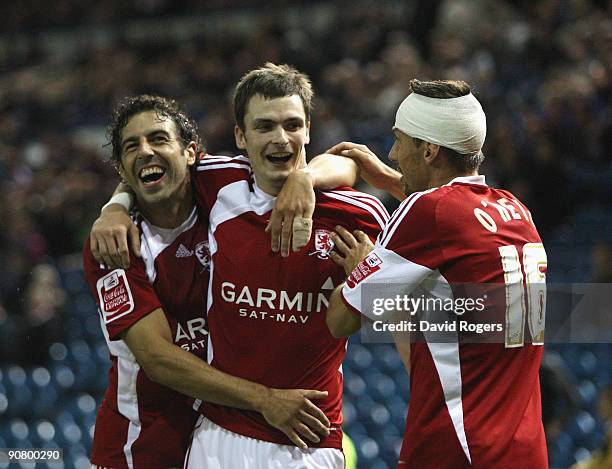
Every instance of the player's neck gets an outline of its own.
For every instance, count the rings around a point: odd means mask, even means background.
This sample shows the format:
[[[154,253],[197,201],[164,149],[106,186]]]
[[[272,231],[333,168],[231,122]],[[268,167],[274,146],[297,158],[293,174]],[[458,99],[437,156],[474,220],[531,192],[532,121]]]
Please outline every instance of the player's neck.
[[[284,182],[269,181],[264,179],[266,178],[258,179],[256,178],[255,180],[258,187],[265,193],[271,196],[275,197],[279,194],[282,189]]]
[[[479,171],[475,170],[470,172],[460,172],[452,170],[447,170],[434,173],[431,178],[429,186],[431,188],[440,187],[444,185],[449,183],[456,178],[461,177],[477,176]]]
[[[187,187],[181,188],[181,193],[177,195],[155,203],[144,203],[138,202],[139,209],[143,216],[152,224],[160,228],[171,229],[179,227],[190,215],[195,204],[192,190],[189,184]]]
[[[263,177],[259,177],[255,173],[255,181],[257,185],[262,191],[271,196],[276,197],[280,193],[284,186],[286,179],[271,179]],[[306,168],[306,163],[305,161],[297,165],[296,170]]]

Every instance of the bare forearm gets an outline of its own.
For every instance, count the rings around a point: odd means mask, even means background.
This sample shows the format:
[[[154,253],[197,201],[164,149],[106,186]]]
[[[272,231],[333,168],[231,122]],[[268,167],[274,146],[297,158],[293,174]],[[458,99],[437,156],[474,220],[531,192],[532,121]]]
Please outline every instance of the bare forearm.
[[[229,375],[216,369],[194,355],[176,346],[166,342],[165,344],[159,344],[158,351],[150,360],[152,364],[149,368],[148,374],[151,379],[186,395],[209,402],[247,410],[259,411],[262,400],[268,398],[271,391],[265,386]]]
[[[402,175],[397,171],[383,164],[384,167],[376,180],[370,181],[364,178],[368,183],[377,188],[385,191],[391,194],[392,196],[401,201],[406,198],[401,180]]]
[[[331,189],[341,186],[346,186],[353,187],[359,179],[359,168],[356,162],[351,159],[332,154],[322,154],[313,158],[304,170],[306,172],[312,176],[314,188],[322,190]]]
[[[336,338],[347,337],[358,331],[361,325],[360,319],[347,308],[341,298],[341,290],[345,284],[343,283],[334,290],[331,295],[326,315],[326,322],[331,334]]]

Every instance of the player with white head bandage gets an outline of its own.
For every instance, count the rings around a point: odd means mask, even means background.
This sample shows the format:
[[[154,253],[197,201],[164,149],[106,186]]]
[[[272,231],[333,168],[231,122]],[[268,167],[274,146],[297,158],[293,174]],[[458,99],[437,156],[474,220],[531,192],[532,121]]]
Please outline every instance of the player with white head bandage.
[[[486,131],[486,118],[481,106],[464,81],[411,81],[412,93],[399,106],[393,131],[396,139],[389,156],[399,167],[402,176],[384,166],[367,147],[344,142],[329,150],[356,159],[368,181],[397,195],[399,185],[407,197],[391,217],[371,252],[369,245],[345,232],[333,239],[344,255],[333,257],[350,274],[346,282],[334,290],[327,313],[327,324],[334,336],[348,336],[360,328],[364,316],[373,321],[374,330],[401,324],[388,324],[401,309],[376,309],[376,300],[415,297],[453,304],[451,309],[417,307],[409,341],[411,389],[406,432],[398,466],[402,468],[437,469],[485,468],[512,469],[518,464],[531,468],[547,468],[548,462],[541,413],[539,377],[544,331],[546,254],[528,209],[510,192],[489,187],[478,173]],[[482,309],[459,309],[457,301],[482,300]],[[475,332],[482,325],[493,327],[486,337]],[[435,335],[428,326],[445,326]],[[476,299],[472,287],[486,293]]]

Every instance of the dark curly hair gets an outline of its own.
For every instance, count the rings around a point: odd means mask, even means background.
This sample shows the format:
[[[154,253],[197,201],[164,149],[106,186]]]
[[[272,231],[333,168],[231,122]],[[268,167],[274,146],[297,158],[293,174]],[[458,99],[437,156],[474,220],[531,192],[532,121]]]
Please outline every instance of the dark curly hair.
[[[107,129],[106,134],[112,149],[111,160],[112,164],[116,167],[120,164],[122,148],[121,149],[122,131],[132,117],[142,112],[153,111],[160,117],[166,117],[172,119],[176,126],[178,132],[178,136],[185,148],[192,141],[196,143],[196,153],[204,152],[204,143],[198,134],[197,124],[183,111],[175,100],[154,95],[137,95],[139,96],[127,97],[120,101],[113,111],[113,116],[112,121]]]

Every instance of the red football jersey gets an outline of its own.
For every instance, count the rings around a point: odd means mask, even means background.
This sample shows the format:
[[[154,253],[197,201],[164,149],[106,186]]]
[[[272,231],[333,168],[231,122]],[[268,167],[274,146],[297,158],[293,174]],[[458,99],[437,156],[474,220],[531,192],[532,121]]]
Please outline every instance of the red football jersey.
[[[175,344],[205,359],[208,341],[206,319],[206,294],[208,285],[210,257],[208,251],[207,230],[194,209],[187,221],[175,229],[164,229],[153,226],[146,219],[134,212],[133,217],[141,233],[141,258],[131,255],[129,269],[107,270],[92,257],[88,240],[83,251],[85,276],[98,305],[102,329],[109,348],[112,364],[109,374],[109,384],[97,415],[91,462],[103,467],[124,468],[162,468],[182,466],[189,437],[197,416],[184,396],[171,389],[151,381],[140,367],[125,342],[121,338],[121,333],[157,308],[162,308],[169,323]]]
[[[442,300],[457,300],[457,286],[497,284],[502,294],[481,302],[488,318],[499,318],[499,341],[486,343],[473,343],[477,315],[451,310],[448,331],[437,337],[445,340],[432,340],[421,324],[411,334],[410,378],[411,390],[406,430],[399,463],[401,468],[438,469],[480,468],[513,469],[518,464],[525,468],[547,468],[547,452],[541,416],[539,370],[543,351],[546,254],[528,209],[509,192],[488,187],[482,175],[455,179],[445,186],[409,196],[398,208],[377,241],[375,249],[351,274],[342,292],[345,303],[376,321],[385,320],[386,311],[368,306],[361,296],[378,285],[394,284],[395,293],[414,296],[417,290],[424,297]],[[419,319],[427,319],[427,312],[418,310]]]
[[[210,330],[209,357],[213,366],[225,372],[275,388],[301,388],[329,391],[328,399],[316,402],[330,420],[333,429],[329,437],[312,446],[341,448],[342,436],[341,401],[343,385],[341,366],[345,354],[346,339],[334,339],[327,329],[325,317],[329,296],[345,277],[343,270],[328,257],[334,246],[329,234],[338,224],[350,230],[361,229],[373,239],[389,217],[385,209],[376,197],[349,189],[317,192],[312,238],[307,246],[286,258],[271,252],[270,235],[264,231],[276,198],[265,193],[252,181],[248,159],[244,157],[229,158],[208,156],[199,162],[194,177],[200,204],[210,209],[211,286],[209,290],[208,318]],[[283,433],[267,424],[260,414],[213,404],[203,403],[203,413],[213,422],[233,432],[261,440],[287,445],[294,445]]]

